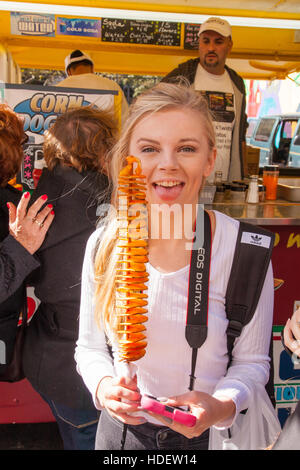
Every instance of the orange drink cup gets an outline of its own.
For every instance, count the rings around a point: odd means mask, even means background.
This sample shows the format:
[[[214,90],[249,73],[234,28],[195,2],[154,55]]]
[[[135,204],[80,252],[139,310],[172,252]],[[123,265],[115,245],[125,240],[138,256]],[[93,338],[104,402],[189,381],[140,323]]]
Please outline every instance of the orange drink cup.
[[[270,166],[265,166],[263,170],[263,185],[264,185],[266,189],[265,198],[267,200],[276,200],[277,198],[277,189],[278,183],[279,169],[277,165],[268,165]]]

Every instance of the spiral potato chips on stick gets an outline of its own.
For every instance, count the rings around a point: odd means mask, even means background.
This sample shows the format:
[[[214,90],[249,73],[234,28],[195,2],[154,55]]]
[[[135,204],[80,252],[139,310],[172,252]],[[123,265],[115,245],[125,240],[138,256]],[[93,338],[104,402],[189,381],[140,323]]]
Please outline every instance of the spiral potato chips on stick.
[[[119,200],[118,215],[119,228],[118,239],[118,255],[116,279],[116,297],[117,333],[120,360],[128,363],[140,359],[145,355],[147,342],[146,338],[147,304],[146,284],[148,277],[145,264],[148,260],[148,243],[146,193],[145,176],[142,175],[140,162],[137,158],[130,156],[127,159],[127,165],[120,171],[118,183],[118,196]]]

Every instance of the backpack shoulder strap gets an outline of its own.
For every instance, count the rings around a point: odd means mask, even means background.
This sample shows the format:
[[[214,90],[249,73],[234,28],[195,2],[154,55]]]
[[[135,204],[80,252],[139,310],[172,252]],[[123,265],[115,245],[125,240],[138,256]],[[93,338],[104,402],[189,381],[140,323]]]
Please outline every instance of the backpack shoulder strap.
[[[275,236],[274,234],[260,227],[241,221],[240,224],[233,261],[225,298],[225,310],[229,321],[227,329],[227,342],[229,358],[228,368],[232,359],[232,352],[235,340],[241,333],[243,327],[251,321],[257,306],[270,262]]]

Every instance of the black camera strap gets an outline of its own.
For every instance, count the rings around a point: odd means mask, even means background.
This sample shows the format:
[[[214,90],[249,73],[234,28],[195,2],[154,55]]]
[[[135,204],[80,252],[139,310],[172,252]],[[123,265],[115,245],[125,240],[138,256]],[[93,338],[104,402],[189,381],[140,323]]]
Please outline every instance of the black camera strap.
[[[185,334],[186,339],[189,345],[192,349],[192,357],[189,390],[193,390],[195,378],[194,374],[195,370],[198,350],[206,340],[207,334],[209,287],[209,281],[212,237],[211,234],[211,225],[210,218],[207,212],[199,204],[198,209],[195,231],[191,253],[188,295],[187,316]]]
[[[225,297],[225,310],[228,321],[227,332],[228,368],[231,364],[233,347],[236,338],[240,336],[243,327],[249,323],[255,312],[261,293],[270,262],[274,240],[274,234],[262,228],[240,221],[232,266]],[[188,295],[187,320],[186,324],[185,337],[192,350],[192,358],[189,390],[193,390],[195,378],[195,370],[198,350],[206,340],[207,334],[210,266],[212,237],[210,218],[207,212],[199,204],[198,209],[195,233],[191,255]],[[270,378],[266,389],[274,405],[273,361],[271,361],[271,369]],[[272,340],[270,346],[270,356],[272,359]]]

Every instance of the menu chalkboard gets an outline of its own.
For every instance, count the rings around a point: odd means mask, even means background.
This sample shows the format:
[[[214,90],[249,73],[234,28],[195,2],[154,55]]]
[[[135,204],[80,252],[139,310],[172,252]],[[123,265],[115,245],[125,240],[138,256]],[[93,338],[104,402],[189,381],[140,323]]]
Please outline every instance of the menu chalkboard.
[[[145,44],[167,46],[180,46],[181,32],[181,23],[155,21],[133,20],[120,19],[102,18],[101,31],[101,39],[105,42],[112,42],[134,44]]]
[[[190,49],[195,50],[193,49],[198,49],[198,34],[200,26],[200,24],[185,24],[184,29],[184,49]]]

